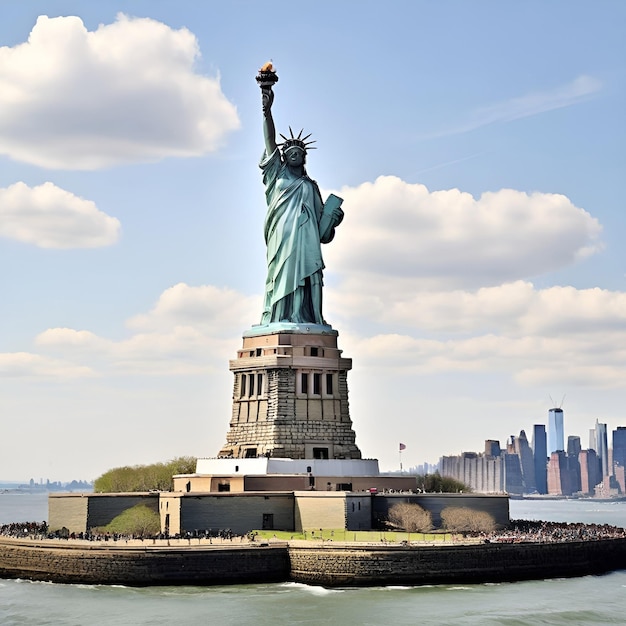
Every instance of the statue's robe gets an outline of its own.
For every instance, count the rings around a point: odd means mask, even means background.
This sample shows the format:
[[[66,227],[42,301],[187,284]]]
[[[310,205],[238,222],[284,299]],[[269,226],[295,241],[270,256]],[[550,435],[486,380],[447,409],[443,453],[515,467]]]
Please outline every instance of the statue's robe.
[[[324,324],[321,307],[322,274],[324,267],[321,251],[319,223],[323,212],[323,204],[318,185],[305,173],[299,177],[294,175],[281,159],[280,153],[277,149],[270,155],[265,154],[260,163],[266,192],[267,208],[264,231],[267,248],[267,263],[268,271],[265,289],[264,308],[261,323],[284,322]],[[317,290],[318,298],[312,298],[312,290]]]

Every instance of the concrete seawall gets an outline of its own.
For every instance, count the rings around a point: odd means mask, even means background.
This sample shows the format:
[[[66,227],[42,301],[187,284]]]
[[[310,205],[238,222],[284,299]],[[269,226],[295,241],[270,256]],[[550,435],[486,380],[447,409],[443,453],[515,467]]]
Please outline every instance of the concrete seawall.
[[[107,545],[55,540],[23,540],[0,538],[0,577],[29,579],[64,583],[123,584],[136,586],[190,584],[205,585],[292,581],[325,586],[359,586],[396,584],[477,583],[578,576],[603,573],[626,568],[626,539],[553,543],[419,545],[377,545],[371,544],[294,542],[265,545]]]

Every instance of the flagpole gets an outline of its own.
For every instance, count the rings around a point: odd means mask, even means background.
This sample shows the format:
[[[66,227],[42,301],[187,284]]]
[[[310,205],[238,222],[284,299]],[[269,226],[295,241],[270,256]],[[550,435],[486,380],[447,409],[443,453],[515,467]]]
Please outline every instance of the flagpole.
[[[401,474],[403,470],[402,461],[402,452],[406,447],[406,445],[402,443],[399,443],[399,460],[400,470]]]

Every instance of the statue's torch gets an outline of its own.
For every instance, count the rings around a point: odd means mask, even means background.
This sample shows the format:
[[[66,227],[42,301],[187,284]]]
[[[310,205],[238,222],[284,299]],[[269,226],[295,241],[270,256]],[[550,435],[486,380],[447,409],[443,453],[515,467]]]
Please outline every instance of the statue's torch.
[[[278,81],[278,77],[275,71],[271,62],[269,62],[264,65],[260,69],[256,77],[256,80],[259,86],[262,90],[267,88],[271,89],[274,84]]]

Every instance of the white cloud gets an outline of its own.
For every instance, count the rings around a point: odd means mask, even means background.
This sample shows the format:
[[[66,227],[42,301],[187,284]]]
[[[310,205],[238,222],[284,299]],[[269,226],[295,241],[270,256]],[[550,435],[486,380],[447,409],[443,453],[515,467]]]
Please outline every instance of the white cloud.
[[[74,364],[64,360],[50,358],[35,354],[24,352],[16,353],[0,353],[0,377],[10,378],[19,377],[55,378],[60,379],[71,379],[83,377],[90,377],[95,375],[92,369],[87,366]]]
[[[366,294],[361,298],[356,294],[340,292],[332,294],[329,299],[333,311],[343,311],[355,316],[366,314],[368,318],[392,327],[399,325],[423,332],[455,335],[472,333],[496,332],[518,337],[525,335],[564,336],[579,333],[598,335],[611,330],[626,331],[626,293],[598,289],[580,289],[559,286],[536,290],[531,282],[517,281],[512,283],[470,291],[460,290],[444,291],[396,292],[393,298],[386,302]]]
[[[194,35],[185,28],[174,30],[156,20],[119,15],[115,23],[101,26],[93,32],[88,31],[78,17],[39,17],[27,41],[14,47],[0,47],[0,152],[18,160],[49,168],[96,169],[121,163],[156,160],[168,156],[198,156],[218,149],[228,133],[239,126],[237,111],[221,91],[219,80],[194,73],[194,64],[199,55],[198,43]]]
[[[109,353],[112,342],[101,338],[91,332],[82,330],[80,331],[68,328],[53,328],[45,331],[37,336],[36,341],[37,345],[41,347],[61,347],[69,353],[79,354],[80,352],[92,355],[100,355]]]
[[[206,285],[194,287],[183,283],[178,283],[164,291],[153,308],[149,313],[133,317],[127,323],[128,327],[136,331],[169,328],[176,325],[191,325],[209,329],[212,334],[238,333],[260,317],[261,303],[259,298],[245,296],[232,289]]]
[[[626,332],[605,334],[601,339],[601,350],[595,340],[575,335],[566,337],[532,336],[514,338],[504,335],[489,334],[459,339],[421,339],[406,335],[379,335],[363,339],[351,338],[343,345],[347,353],[358,361],[361,367],[394,372],[401,376],[427,376],[459,373],[477,375],[502,376],[528,387],[542,387],[554,385],[564,388],[622,388],[626,363],[626,351],[621,348],[626,342]]]
[[[228,359],[234,357],[243,330],[250,325],[250,314],[260,311],[258,298],[250,298],[231,290],[208,285],[195,287],[180,283],[163,292],[151,312],[131,318],[126,324],[133,333],[129,338],[116,341],[100,337],[88,331],[68,328],[51,328],[36,336],[36,345],[41,351],[55,355],[59,354],[78,363],[87,363],[99,372],[114,374],[186,375],[203,374],[213,370],[226,368]]]
[[[375,292],[385,301],[391,301],[391,293],[430,289],[490,286],[538,275],[564,267],[599,250],[600,225],[598,221],[563,195],[537,192],[529,194],[509,189],[484,193],[478,199],[456,189],[430,192],[424,185],[407,183],[394,176],[382,176],[372,183],[365,183],[355,188],[345,187],[337,192],[344,200],[345,224],[340,227],[337,238],[325,251],[328,268],[340,273],[348,290],[361,293]],[[349,240],[343,238],[345,232],[350,232]]]
[[[91,248],[111,245],[119,239],[120,223],[116,218],[107,215],[98,209],[94,202],[78,197],[48,182],[32,188],[21,182],[0,190],[0,236],[9,238],[41,247],[62,249],[73,248]]]

